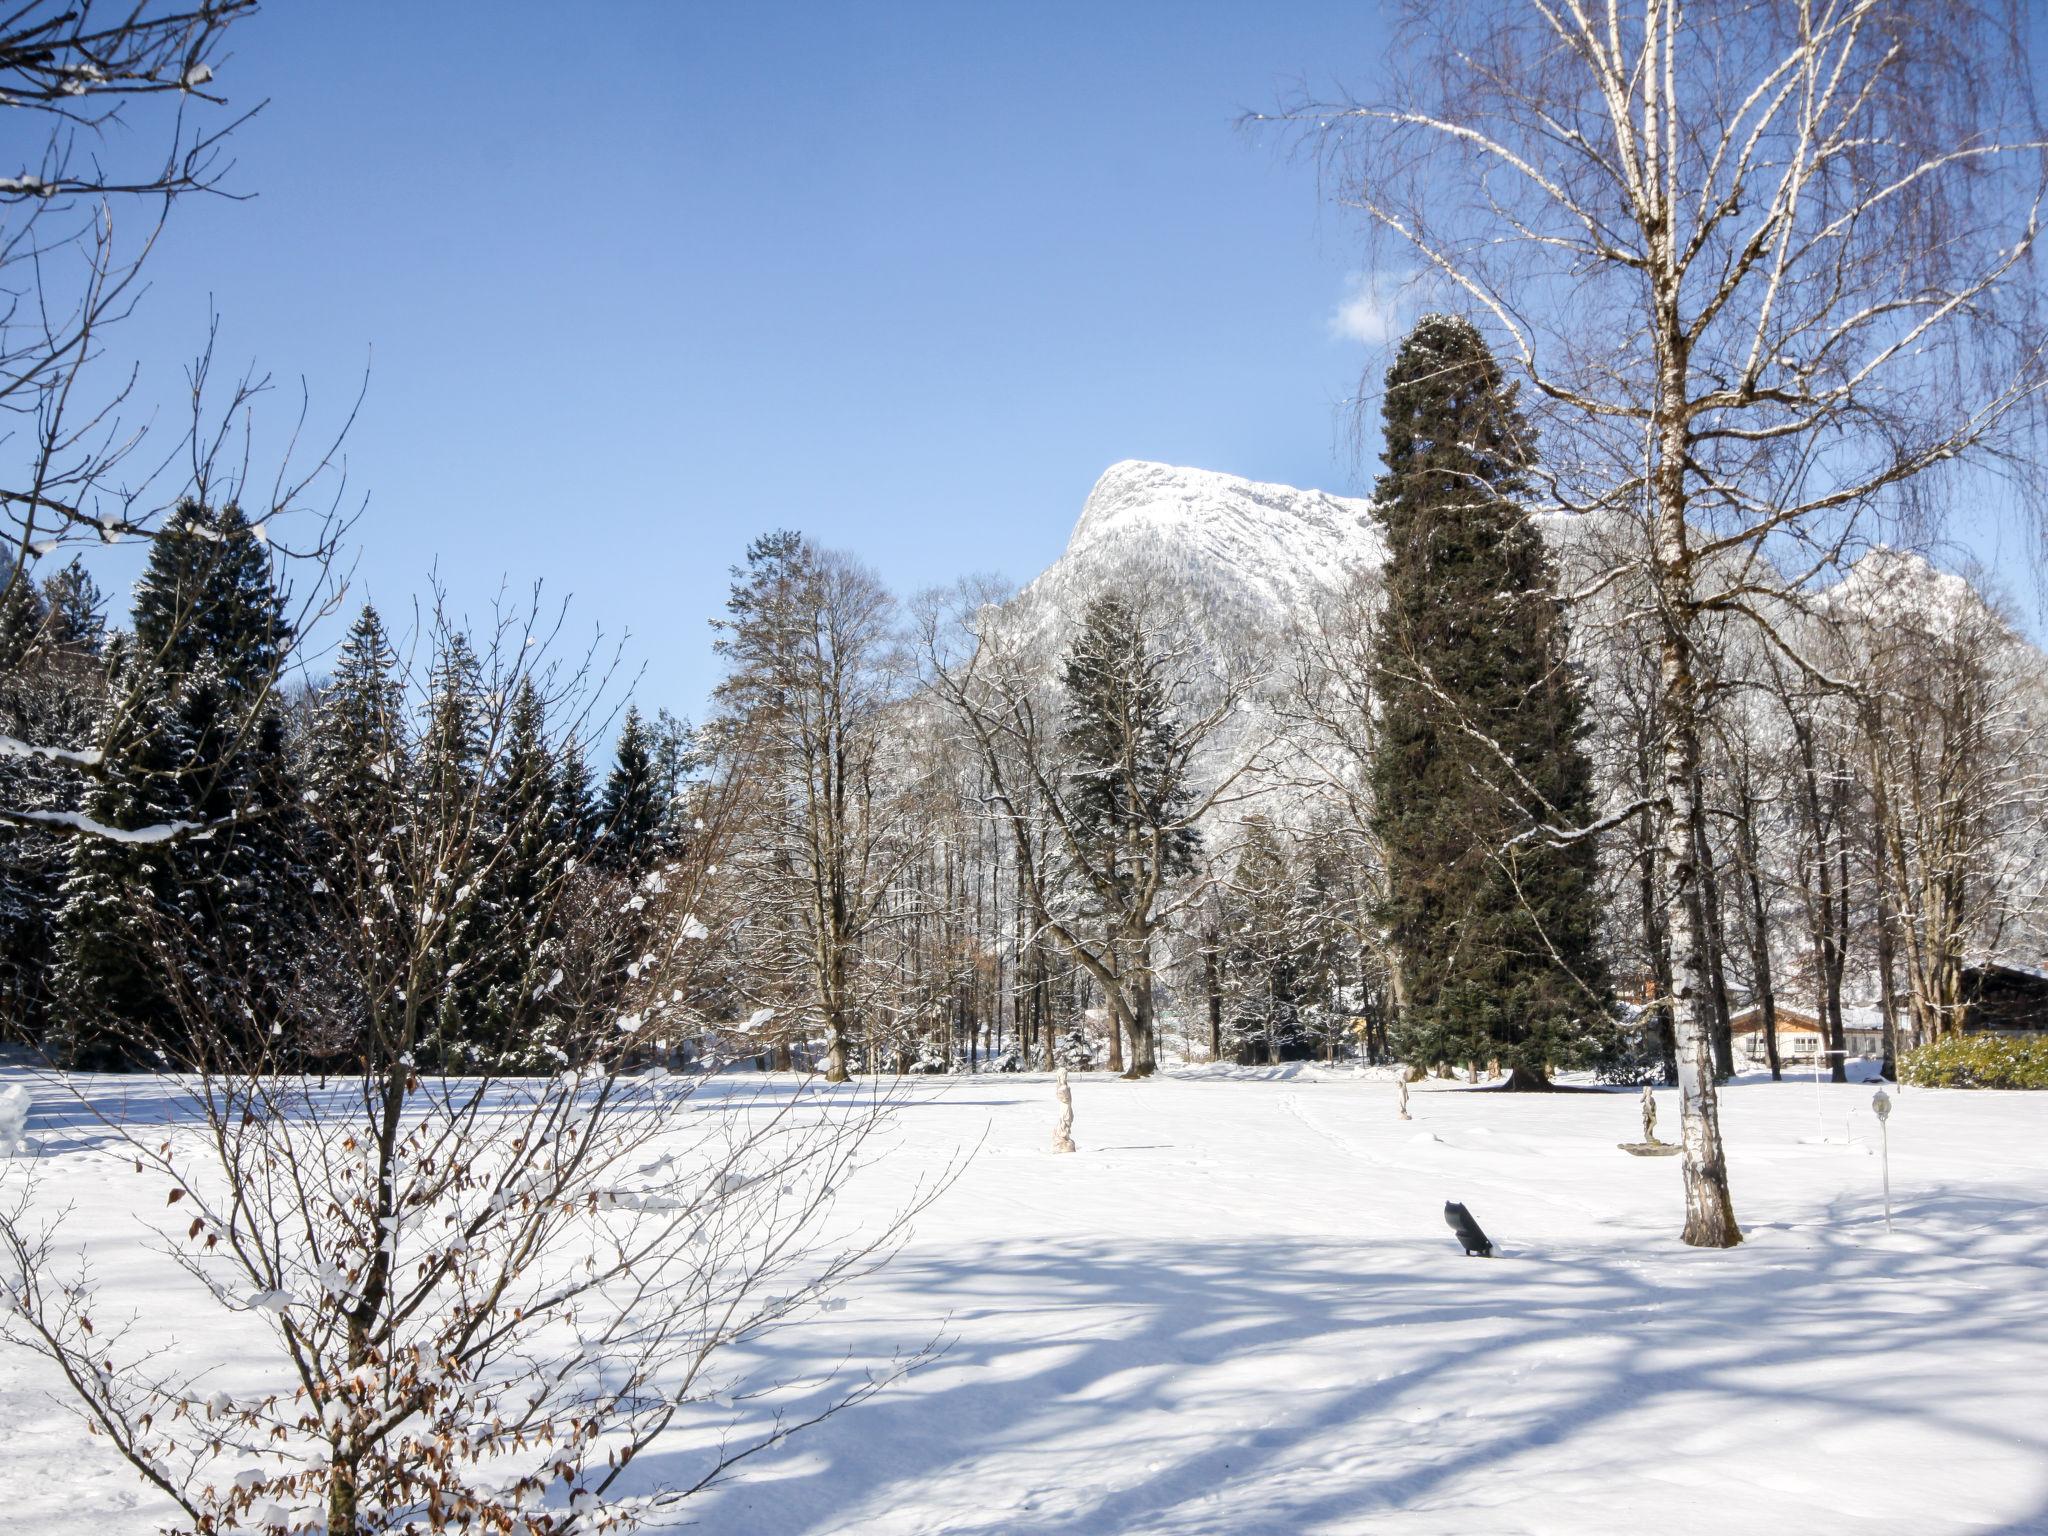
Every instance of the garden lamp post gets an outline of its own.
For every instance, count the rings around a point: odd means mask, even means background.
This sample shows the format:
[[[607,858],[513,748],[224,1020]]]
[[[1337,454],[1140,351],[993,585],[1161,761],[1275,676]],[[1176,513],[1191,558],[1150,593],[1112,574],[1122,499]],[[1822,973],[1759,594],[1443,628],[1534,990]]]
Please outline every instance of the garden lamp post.
[[[1887,1121],[1892,1105],[1891,1097],[1881,1087],[1873,1097],[1872,1107],[1880,1125],[1882,1174],[1883,1182],[1885,1219],[1888,1234],[1892,1229],[1889,1184]]]

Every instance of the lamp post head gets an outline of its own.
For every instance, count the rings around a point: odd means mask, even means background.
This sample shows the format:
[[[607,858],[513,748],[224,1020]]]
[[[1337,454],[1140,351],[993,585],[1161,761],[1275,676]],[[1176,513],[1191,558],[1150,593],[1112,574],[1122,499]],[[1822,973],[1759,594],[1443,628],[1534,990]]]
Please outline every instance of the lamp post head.
[[[1881,1087],[1872,1098],[1872,1109],[1881,1123],[1887,1120],[1892,1106],[1892,1101],[1890,1097]]]

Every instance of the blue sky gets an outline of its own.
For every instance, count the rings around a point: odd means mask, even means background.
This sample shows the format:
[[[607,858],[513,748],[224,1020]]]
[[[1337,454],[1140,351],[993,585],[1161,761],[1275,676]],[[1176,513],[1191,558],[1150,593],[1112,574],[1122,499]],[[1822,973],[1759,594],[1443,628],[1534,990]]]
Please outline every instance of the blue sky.
[[[1350,447],[1346,405],[1370,353],[1336,318],[1356,293],[1357,231],[1320,201],[1312,167],[1235,124],[1303,81],[1318,91],[1371,78],[1384,43],[1374,5],[1118,4],[273,6],[237,30],[218,82],[238,103],[271,102],[236,138],[233,185],[253,198],[186,206],[153,261],[151,293],[114,345],[143,364],[143,395],[172,402],[213,307],[221,315],[219,370],[259,363],[284,385],[259,418],[259,457],[289,429],[301,376],[330,427],[369,368],[368,399],[346,446],[351,494],[367,496],[355,584],[400,624],[437,566],[457,607],[481,618],[501,579],[574,597],[572,631],[625,631],[642,701],[696,713],[715,673],[707,624],[750,537],[783,525],[860,553],[903,593],[979,570],[1028,579],[1057,555],[1094,477],[1119,457],[1146,457],[1344,491],[1371,480]]]

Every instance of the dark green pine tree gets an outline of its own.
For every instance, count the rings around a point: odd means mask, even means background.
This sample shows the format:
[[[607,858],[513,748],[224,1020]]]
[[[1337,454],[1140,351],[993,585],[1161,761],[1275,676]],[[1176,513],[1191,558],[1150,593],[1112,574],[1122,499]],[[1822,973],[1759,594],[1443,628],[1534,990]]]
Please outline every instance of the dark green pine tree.
[[[105,697],[104,631],[97,588],[76,559],[36,588],[24,569],[0,585],[0,733],[32,746],[74,749],[92,744],[96,717]],[[62,888],[70,868],[71,839],[61,833],[22,827],[0,828],[0,1021],[0,1032],[17,1032],[38,1043],[46,1038],[50,997],[49,976]],[[10,807],[73,813],[81,808],[84,780],[73,764],[29,755],[0,754],[0,796]]]
[[[1241,1063],[1277,1062],[1298,1053],[1298,1021],[1302,999],[1302,947],[1297,932],[1295,879],[1286,848],[1269,820],[1255,816],[1246,821],[1245,840],[1224,896],[1225,973],[1229,980],[1228,1026]]]
[[[1347,875],[1344,834],[1332,819],[1312,823],[1302,841],[1294,890],[1293,929],[1298,947],[1296,965],[1303,1035],[1317,1037],[1334,1053],[1338,1031],[1351,1014],[1344,995],[1351,976],[1347,961],[1347,939],[1356,929],[1356,912]]]
[[[689,822],[690,786],[699,765],[696,735],[689,721],[660,708],[652,729],[654,743],[653,756],[661,814],[659,841],[662,855],[671,857],[685,845],[692,829]]]
[[[580,860],[588,853],[601,823],[590,766],[580,741],[573,734],[565,739],[559,751],[555,779],[556,806],[566,828],[574,852]]]
[[[480,884],[480,927],[493,941],[478,947],[471,984],[477,1001],[471,1032],[496,1065],[540,1064],[547,1045],[562,1045],[550,1029],[560,1010],[557,992],[547,982],[559,964],[564,920],[563,891],[573,850],[572,830],[558,797],[557,766],[546,734],[545,705],[531,679],[523,679],[514,695],[506,725],[506,740],[484,795],[495,844]]]
[[[366,603],[342,645],[332,677],[318,696],[304,774],[324,880],[339,893],[350,885],[374,885],[374,869],[386,860],[404,813],[404,788],[408,780],[405,697],[395,655],[377,611]]]
[[[1137,611],[1121,597],[1107,593],[1090,601],[1064,667],[1065,715],[1062,742],[1068,755],[1071,809],[1079,824],[1119,860],[1118,879],[1126,884],[1141,878],[1155,861],[1165,876],[1189,873],[1201,841],[1196,830],[1183,824],[1190,794],[1175,745],[1178,719],[1159,657],[1150,649]]]
[[[235,506],[214,511],[188,502],[158,532],[136,596],[131,633],[100,729],[102,769],[83,806],[95,820],[142,840],[89,837],[78,842],[59,926],[59,992],[75,1059],[104,1061],[202,1053],[246,1040],[270,1016],[297,960],[310,881],[298,858],[303,844],[276,685],[292,639],[265,545]],[[156,842],[157,833],[179,824],[217,827],[207,836]]]
[[[1375,514],[1386,537],[1385,600],[1374,636],[1380,715],[1372,773],[1376,828],[1386,855],[1388,893],[1381,914],[1400,959],[1403,998],[1396,1048],[1411,1063],[1500,1058],[1518,1086],[1541,1086],[1546,1067],[1586,1065],[1612,1046],[1606,975],[1599,951],[1593,839],[1514,841],[1534,828],[1577,829],[1594,819],[1580,688],[1567,657],[1567,630],[1545,549],[1524,507],[1536,445],[1514,395],[1476,328],[1463,319],[1432,314],[1405,339],[1387,376],[1384,398],[1384,473],[1375,490]]]
[[[17,675],[39,648],[47,622],[47,608],[43,592],[36,586],[27,569],[16,565],[0,581],[0,675]]]
[[[105,645],[104,597],[79,558],[75,558],[48,578],[44,584],[48,642],[52,649],[70,654],[97,657]]]
[[[419,1051],[445,1067],[459,1067],[491,1045],[481,1017],[492,951],[506,936],[493,933],[481,903],[482,885],[498,836],[485,786],[492,746],[481,664],[465,634],[452,630],[441,640],[429,674],[425,721],[414,770],[411,848],[404,861],[407,878],[415,887],[410,905],[435,930],[426,937],[434,1002],[422,1014],[434,1021]]]
[[[306,1060],[351,1058],[374,1008],[361,989],[364,968],[355,946],[375,941],[376,925],[395,918],[380,889],[404,883],[400,868],[412,811],[405,690],[395,654],[376,610],[365,604],[341,646],[333,674],[296,716],[296,755],[303,789],[314,930],[308,937],[307,970],[318,984],[309,988],[294,1047]]]
[[[595,849],[596,860],[604,867],[629,876],[644,874],[659,859],[668,809],[664,802],[661,772],[655,759],[655,741],[635,707],[629,706],[617,744],[614,766],[606,781],[598,810],[604,836]]]
[[[1180,741],[1181,722],[1164,660],[1150,644],[1140,615],[1130,602],[1115,594],[1103,594],[1089,602],[1063,670],[1065,705],[1062,735],[1068,812],[1079,840],[1087,847],[1088,879],[1132,1017],[1132,1058],[1127,1075],[1142,1077],[1156,1069],[1152,951],[1159,897],[1169,882],[1192,871],[1201,838],[1188,819],[1191,799]]]

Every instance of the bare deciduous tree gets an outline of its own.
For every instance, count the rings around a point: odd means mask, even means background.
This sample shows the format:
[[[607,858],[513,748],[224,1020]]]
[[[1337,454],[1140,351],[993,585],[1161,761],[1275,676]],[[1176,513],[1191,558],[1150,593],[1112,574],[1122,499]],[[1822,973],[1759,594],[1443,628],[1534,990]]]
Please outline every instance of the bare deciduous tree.
[[[167,447],[125,417],[140,371],[108,357],[110,335],[142,297],[146,264],[177,206],[192,195],[235,195],[226,183],[228,137],[261,107],[231,110],[215,78],[230,29],[257,11],[257,0],[191,0],[121,5],[30,0],[0,17],[0,86],[11,121],[40,124],[18,169],[0,164],[0,409],[11,425],[0,441],[0,537],[9,548],[0,601],[10,601],[40,563],[71,545],[109,544],[176,523],[176,507],[240,505],[282,558],[300,557],[323,576],[343,528],[330,507],[296,543],[289,514],[304,510],[314,485],[328,479],[342,432],[309,462],[296,452],[304,411],[266,489],[251,470],[248,412],[270,381],[255,373],[241,378],[219,400],[209,388],[211,337],[187,375],[190,411],[176,442]],[[43,832],[161,842],[201,834],[200,826],[109,827],[74,811],[0,795],[0,824]],[[0,757],[41,759],[93,776],[102,766],[90,742],[0,737]],[[101,714],[117,722],[130,702],[117,696]],[[316,578],[307,612],[325,600]]]
[[[926,595],[915,620],[926,686],[943,702],[983,771],[989,809],[1008,830],[1022,904],[1036,932],[1073,960],[1101,990],[1114,1028],[1132,1043],[1127,1077],[1144,1078],[1157,1069],[1151,945],[1158,932],[1199,901],[1205,887],[1198,878],[1175,882],[1171,865],[1156,850],[1252,795],[1273,747],[1274,732],[1264,724],[1246,725],[1247,705],[1265,673],[1255,660],[1200,657],[1185,625],[1176,629],[1159,613],[1137,608],[1162,685],[1179,705],[1156,749],[1168,775],[1187,790],[1166,815],[1132,823],[1121,836],[1102,837],[1078,803],[1052,661],[1041,636],[1020,633],[1005,617],[994,584],[970,582],[951,592]]]
[[[1386,251],[1484,320],[1545,411],[1550,486],[1559,506],[1634,515],[1645,530],[1641,567],[1658,630],[1661,748],[1657,811],[1660,872],[1674,958],[1688,1244],[1725,1247],[1739,1241],[1714,1098],[1709,971],[1698,922],[1700,756],[1714,696],[1701,651],[1701,623],[1718,612],[1770,623],[1763,605],[1848,549],[1874,507],[1911,504],[1926,472],[2020,451],[2044,381],[2031,268],[2045,169],[2020,5],[1921,6],[1906,0],[1799,0],[1785,5],[1593,7],[1576,0],[1496,0],[1486,5],[1418,5],[1382,96],[1292,111],[1332,153],[1344,201],[1364,213]]]
[[[778,911],[790,920],[788,966],[802,976],[801,1004],[824,1027],[827,1081],[843,1083],[861,1010],[857,970],[865,937],[883,920],[890,875],[902,852],[894,833],[910,802],[889,792],[882,753],[897,682],[894,601],[872,573],[848,556],[817,549],[793,532],[757,540],[736,578],[718,649],[730,670],[716,692],[722,713],[711,725],[718,750],[743,770],[760,797],[750,867]]]
[[[184,1531],[456,1527],[532,1535],[617,1529],[706,1487],[739,1461],[878,1389],[931,1351],[834,1383],[813,1382],[801,1422],[741,1405],[791,1384],[749,1376],[736,1347],[809,1315],[833,1288],[886,1260],[934,1186],[904,1192],[895,1214],[855,1226],[833,1220],[833,1204],[891,1106],[888,1092],[818,1104],[802,1086],[737,1091],[711,1075],[667,1072],[658,1036],[692,1028],[707,891],[730,840],[729,800],[655,882],[612,898],[661,908],[625,994],[557,974],[540,985],[576,1002],[554,1035],[558,1073],[511,1078],[485,1053],[468,1076],[428,1065],[443,940],[464,918],[465,882],[484,880],[508,844],[488,834],[489,763],[432,822],[370,839],[358,878],[326,894],[339,907],[325,964],[346,972],[345,983],[301,988],[266,1018],[192,1017],[175,1076],[159,1082],[175,1123],[129,1120],[62,1076],[110,1150],[166,1198],[155,1236],[166,1270],[138,1316],[124,1322],[101,1307],[87,1263],[40,1200],[32,1163],[14,1163],[0,1213],[0,1332],[52,1364],[93,1429],[179,1509]],[[485,741],[502,743],[522,684],[547,685],[517,623],[482,663]],[[699,1430],[691,1470],[646,1482],[628,1468],[670,1426]],[[165,1327],[194,1314],[214,1317],[235,1358],[197,1363],[166,1348]],[[302,1067],[307,1040],[346,1041],[346,1070],[314,1077]],[[557,877],[556,901],[581,878],[572,865]]]

